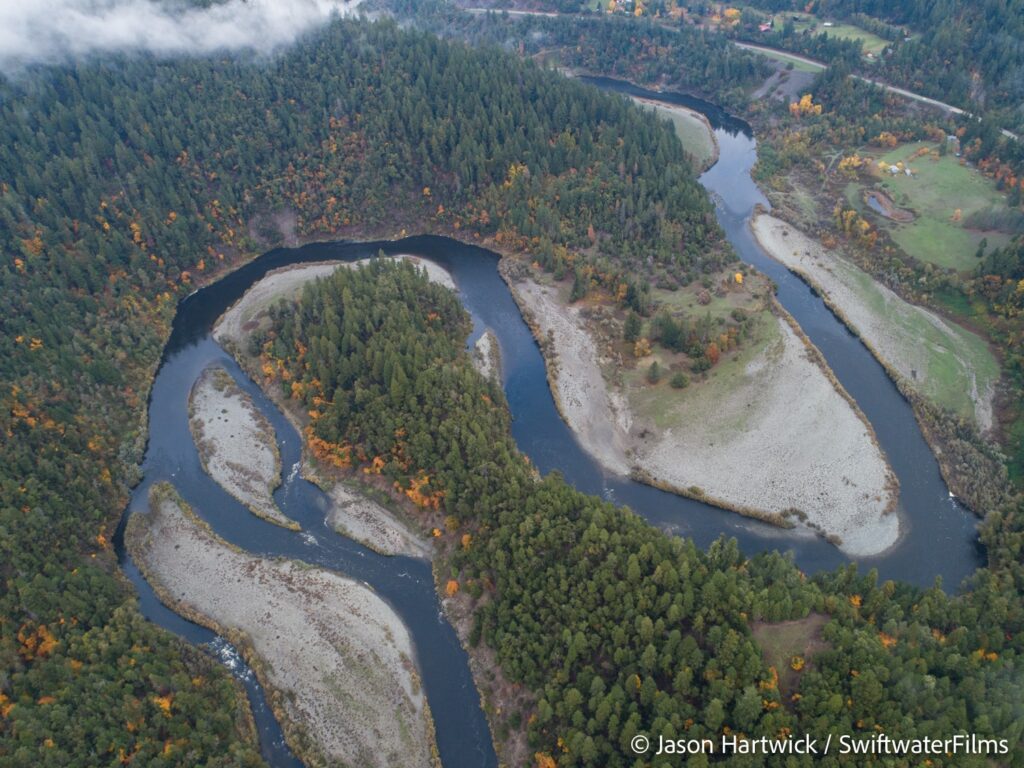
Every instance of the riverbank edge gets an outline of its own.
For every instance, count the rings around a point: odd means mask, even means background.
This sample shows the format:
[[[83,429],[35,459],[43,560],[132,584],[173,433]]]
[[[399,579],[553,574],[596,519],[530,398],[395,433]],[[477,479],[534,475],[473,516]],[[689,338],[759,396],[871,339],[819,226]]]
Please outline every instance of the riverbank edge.
[[[500,765],[509,763],[501,757],[507,752],[495,734],[509,723],[488,704],[493,697],[487,694],[482,682],[485,672],[497,676],[499,684],[510,685],[501,666],[489,663],[485,656],[487,651],[495,652],[484,644],[475,647],[467,642],[467,636],[458,630],[462,617],[455,612],[456,604],[445,596],[444,588],[447,580],[443,575],[443,569],[448,566],[447,554],[429,541],[427,546],[433,550],[433,555],[425,559],[430,563],[438,598],[446,619],[455,631],[460,645],[467,656],[474,687],[489,727],[489,735]],[[296,431],[301,441],[300,476],[318,487],[326,493],[340,480],[331,479],[323,474],[320,465],[309,449],[303,433],[307,424],[301,410],[291,400],[284,398],[274,387],[268,387],[265,378],[253,358],[240,350],[234,340],[226,338],[218,342],[285,417]],[[418,524],[409,516],[398,511],[403,500],[388,497],[397,502],[393,511],[411,534],[417,534]],[[332,264],[333,260],[320,260],[295,264],[267,272],[264,278],[276,272],[317,265]],[[509,727],[506,742],[518,737],[526,738],[526,728],[517,729]],[[372,242],[385,240],[393,242],[409,236],[403,233],[392,237],[368,235]],[[392,556],[360,538],[359,543],[383,556]],[[351,477],[364,493],[366,486],[354,472]],[[478,245],[504,256],[508,254],[489,245]],[[225,310],[222,317],[244,298],[245,294]],[[500,361],[500,354],[495,343],[494,352]],[[432,721],[430,733],[437,735]],[[315,238],[309,242],[317,243],[324,240]],[[454,233],[437,236],[455,237]],[[219,317],[213,328],[221,321]],[[370,486],[371,491],[380,490]]]
[[[137,513],[130,516],[125,528],[124,539],[126,549],[155,594],[164,605],[191,622],[207,628],[224,638],[236,648],[263,688],[268,706],[279,724],[289,747],[295,756],[307,766],[326,764],[314,746],[307,727],[289,717],[282,703],[287,695],[269,681],[268,663],[256,652],[246,633],[228,628],[212,617],[195,610],[187,603],[171,595],[147,565],[144,559],[138,556],[146,522]],[[149,504],[165,500],[176,504],[185,516],[224,547],[238,554],[257,559],[262,559],[218,536],[206,520],[200,516],[183,500],[175,487],[170,482],[158,482],[150,489]],[[424,695],[423,712],[429,740],[428,748],[435,768],[441,768],[434,723],[428,700]],[[409,671],[414,685],[422,688],[422,681],[416,668]],[[371,586],[359,583],[377,595]],[[261,558],[272,561],[284,558]],[[254,719],[252,734],[256,734]],[[252,718],[251,708],[245,707]]]
[[[401,504],[384,505],[374,496],[381,495],[394,502],[393,497],[378,487],[364,481],[357,473],[323,468],[309,450],[305,436],[310,420],[296,402],[281,395],[278,388],[270,385],[260,367],[257,358],[250,355],[241,348],[244,338],[236,338],[230,329],[220,330],[226,317],[245,302],[251,290],[277,275],[304,270],[311,271],[302,282],[307,283],[320,277],[312,271],[320,267],[338,268],[358,263],[341,260],[321,260],[294,264],[268,271],[222,313],[212,327],[211,334],[217,342],[232,358],[282,414],[295,430],[300,440],[299,476],[312,483],[330,497],[336,484],[351,480],[355,485],[354,491],[383,507],[385,512],[394,517],[392,521],[400,532],[422,546],[422,552],[404,552],[388,551],[371,538],[340,532],[334,524],[329,524],[338,534],[351,538],[372,551],[383,556],[404,555],[415,559],[432,560],[427,554],[431,547],[430,541],[420,522],[400,509]],[[413,264],[428,260],[414,257]],[[240,330],[240,335],[248,332]]]
[[[796,320],[782,305],[773,294],[771,298],[771,309],[786,322],[803,343],[810,358],[830,382],[838,394],[848,403],[855,414],[865,427],[872,445],[879,451],[884,463],[887,477],[886,490],[889,494],[889,500],[881,515],[891,514],[897,509],[899,495],[900,483],[887,454],[879,441],[873,426],[855,399],[846,389],[832,370],[823,354],[814,344]]]
[[[188,403],[189,428],[203,471],[220,486],[254,515],[270,523],[289,530],[300,531],[301,527],[297,522],[284,516],[276,517],[266,514],[234,493],[211,471],[206,451],[201,449],[202,441],[201,429],[198,425],[194,412],[194,400],[198,389],[205,376],[215,375],[218,370],[230,377],[229,373],[222,366],[212,365],[203,371],[189,390]],[[267,488],[271,496],[282,484],[282,465],[280,453],[273,427],[257,409],[249,397],[232,379],[232,384],[237,390],[236,394],[242,398],[254,412],[254,420],[262,433],[270,432],[267,442],[275,458],[275,483]]]
[[[446,552],[433,543],[427,543],[428,548],[434,553],[429,557],[419,557],[430,564],[436,593],[445,617],[455,632],[460,645],[467,656],[470,671],[480,704],[488,723],[492,745],[499,758],[499,765],[509,764],[501,756],[506,753],[496,736],[500,727],[508,724],[488,704],[493,697],[487,694],[481,682],[485,672],[497,676],[500,681],[505,682],[504,671],[499,665],[490,665],[484,655],[488,649],[483,643],[476,647],[468,643],[466,634],[458,629],[463,617],[456,613],[456,606],[453,600],[446,598],[444,590],[447,580],[445,573],[449,563]],[[249,359],[247,363],[236,357],[239,364],[253,379],[296,430],[301,440],[300,476],[329,494],[334,485],[342,480],[334,480],[323,475],[319,464],[312,455],[303,436],[304,425],[301,419],[301,413],[290,403],[269,392]],[[417,533],[411,520],[396,510],[392,510],[413,534]],[[376,547],[370,542],[359,539],[359,543],[385,557],[394,556]],[[520,735],[525,739],[525,730],[519,731],[509,728],[508,741]],[[368,492],[365,486],[353,473],[352,477],[362,493]],[[429,726],[436,739],[433,720]],[[396,507],[402,506],[399,499]],[[224,346],[232,354],[236,354]]]
[[[787,512],[773,512],[734,502],[706,493],[698,486],[686,487],[655,477],[641,467],[631,462],[628,478],[658,489],[697,501],[787,530],[792,530],[801,526],[833,545],[841,548],[842,540],[837,534],[827,532],[815,524],[802,520],[798,523]],[[897,511],[899,482],[870,422],[852,397],[841,384],[821,354],[792,317],[773,296],[768,310],[788,324],[807,349],[814,364],[821,369],[838,394],[850,404],[856,416],[866,427],[871,442],[882,458],[886,472],[885,490],[889,497],[881,516],[889,515]],[[499,273],[507,285],[544,358],[546,375],[556,408],[563,421],[569,426],[577,440],[581,440],[567,417],[558,385],[558,366],[549,342],[531,308],[519,294],[515,287],[515,279],[509,270],[516,257],[507,255],[499,263]],[[899,544],[905,534],[905,526],[901,525],[898,537],[892,544],[871,557],[880,556]],[[613,471],[604,465],[585,445],[584,449],[607,471]]]
[[[688,110],[692,115],[703,123],[710,137],[713,149],[712,156],[704,166],[698,169],[698,176],[704,173],[716,164],[720,158],[720,145],[714,129],[706,115],[696,110]]]
[[[470,355],[475,369],[488,379],[500,384],[503,380],[503,375],[500,345],[497,336],[490,327],[486,327],[480,337],[470,350]]]
[[[248,375],[279,410],[296,431],[301,441],[301,452],[299,464],[299,477],[317,486],[321,491],[330,496],[336,484],[343,482],[343,478],[330,478],[323,474],[319,464],[309,451],[304,435],[306,425],[301,418],[301,413],[288,401],[281,399],[266,386],[262,376],[250,358],[240,353],[234,343],[226,339],[220,344],[236,361],[242,370]],[[332,527],[338,534],[350,538],[377,554],[387,557],[396,556],[395,552],[388,552],[371,539],[345,534]],[[411,520],[392,509],[387,509],[393,514],[409,535],[421,541],[429,548],[429,543],[414,527]],[[368,491],[377,490],[367,487],[354,474],[350,477],[358,487],[355,491],[366,496],[372,501],[376,502]],[[434,558],[403,552],[402,556],[429,561]]]
[[[720,101],[722,94],[718,92],[707,91],[683,82],[671,82],[664,75],[655,80],[642,81],[629,78],[625,75],[595,71],[574,67],[559,67],[561,71],[569,77],[576,78],[586,77],[603,78],[620,81],[634,87],[660,94],[673,93],[703,101],[717,108],[727,115],[749,123],[753,116],[750,112],[748,104],[746,108],[735,105],[726,106],[726,102]],[[720,148],[715,131],[706,115],[698,110],[658,99],[646,99],[650,102],[666,107],[683,109],[691,112],[705,123],[709,131],[714,147],[714,158],[705,168],[696,171],[697,178],[711,168],[719,160]],[[636,97],[619,94],[631,100]],[[594,85],[603,92],[609,92],[599,86]]]
[[[899,372],[884,358],[870,341],[865,338],[827,291],[805,270],[787,265],[775,258],[758,236],[754,223],[757,216],[770,214],[762,205],[758,204],[748,222],[748,228],[757,244],[769,257],[778,262],[818,294],[824,303],[849,332],[857,338],[881,366],[900,393],[909,404],[927,445],[936,460],[942,477],[950,493],[977,517],[984,518],[986,513],[981,510],[982,505],[963,484],[955,471],[954,462],[956,453],[931,421],[935,421],[949,429],[958,428],[957,420],[943,409],[915,390]],[[972,447],[988,459],[983,439],[973,427],[971,437]],[[794,228],[800,229],[787,220],[776,216]]]
[[[652,98],[630,96],[631,100],[638,104],[659,107],[668,111],[678,111],[691,117],[703,124],[710,142],[711,150],[711,157],[703,163],[695,165],[695,171],[698,176],[707,171],[718,162],[720,155],[720,145],[708,118],[703,113],[691,108]],[[684,146],[684,150],[689,154],[689,150]]]

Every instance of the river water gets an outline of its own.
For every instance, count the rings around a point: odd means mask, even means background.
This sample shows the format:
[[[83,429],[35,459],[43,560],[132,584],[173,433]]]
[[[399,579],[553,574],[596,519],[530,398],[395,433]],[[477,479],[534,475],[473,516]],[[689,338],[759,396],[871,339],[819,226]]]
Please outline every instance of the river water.
[[[813,535],[801,536],[607,473],[585,452],[559,416],[547,383],[543,358],[497,269],[497,254],[443,237],[421,236],[381,243],[330,243],[272,251],[181,301],[151,394],[149,413],[149,441],[143,465],[144,480],[133,494],[115,540],[121,567],[139,591],[141,610],[151,620],[219,657],[246,686],[257,725],[263,757],[276,768],[302,765],[289,750],[257,680],[235,650],[213,632],[184,619],[161,604],[123,547],[123,526],[130,514],[145,513],[148,490],[156,482],[167,479],[222,538],[254,554],[300,559],[364,581],[393,606],[410,630],[435,724],[439,751],[445,768],[491,768],[497,764],[489,732],[463,649],[441,610],[429,566],[421,560],[381,556],[337,534],[325,524],[327,498],[294,471],[300,456],[300,438],[285,418],[209,335],[213,323],[245,290],[273,268],[326,259],[356,260],[379,252],[418,254],[450,270],[474,323],[470,344],[489,326],[499,339],[505,388],[517,444],[542,473],[558,470],[575,487],[627,506],[666,531],[692,537],[703,547],[722,535],[735,537],[746,554],[775,549],[788,552],[807,573],[847,563],[840,551]],[[775,279],[781,304],[796,318],[870,419],[901,483],[901,511],[907,533],[894,549],[861,565],[877,568],[881,576],[929,586],[938,575],[951,588],[982,563],[973,517],[950,497],[909,407],[878,363],[802,282],[764,254],[752,239],[746,222],[755,203],[768,204],[749,176],[757,151],[748,126],[713,105],[684,95],[645,91],[617,81],[601,80],[598,86],[695,108],[709,116],[720,144],[720,159],[700,180],[714,197],[719,221],[740,257]],[[224,365],[276,428],[286,480],[274,495],[283,513],[302,524],[302,532],[288,531],[255,517],[203,473],[188,427],[187,400],[192,383],[207,366]]]

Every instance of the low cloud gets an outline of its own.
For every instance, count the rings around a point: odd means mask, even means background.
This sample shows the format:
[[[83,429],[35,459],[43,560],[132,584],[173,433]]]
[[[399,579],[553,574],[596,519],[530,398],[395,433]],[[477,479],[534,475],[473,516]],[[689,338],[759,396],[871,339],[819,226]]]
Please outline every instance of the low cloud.
[[[84,57],[90,54],[114,51],[145,51],[164,55],[201,54],[222,50],[250,50],[266,52],[291,42],[305,32],[328,21],[336,13],[350,13],[359,0],[230,0],[205,8],[190,8],[181,3],[146,0],[0,0],[0,70],[10,73],[34,63],[57,63]]]

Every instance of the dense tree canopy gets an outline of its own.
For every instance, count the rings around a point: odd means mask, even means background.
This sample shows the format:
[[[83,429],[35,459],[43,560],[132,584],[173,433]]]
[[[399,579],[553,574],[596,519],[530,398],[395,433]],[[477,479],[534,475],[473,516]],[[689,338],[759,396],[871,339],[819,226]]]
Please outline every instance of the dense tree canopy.
[[[385,24],[340,21],[274,60],[111,58],[0,83],[0,429],[0,762],[20,767],[48,764],[249,765],[258,762],[228,675],[143,622],[113,572],[110,538],[140,451],[145,394],[177,298],[275,236],[279,222],[294,218],[299,236],[428,226],[496,236],[509,247],[532,248],[555,268],[586,266],[608,282],[626,281],[654,266],[700,272],[727,258],[708,203],[670,129],[624,103],[496,51],[475,51]],[[474,374],[462,349],[467,321],[454,300],[407,267],[376,266],[324,282],[276,315],[274,335],[262,340],[268,365],[318,417],[308,437],[323,459],[385,473],[412,502],[449,513],[467,542],[452,553],[456,585],[477,599],[476,638],[494,648],[505,672],[530,690],[536,703],[522,713],[537,752],[568,765],[633,764],[623,740],[638,730],[772,734],[800,730],[944,735],[951,728],[1011,738],[1020,762],[1019,668],[1024,510],[1011,507],[991,513],[984,534],[991,561],[966,598],[913,590],[845,570],[808,581],[781,555],[745,560],[728,541],[705,553],[551,477],[538,482],[512,444],[501,391]],[[753,638],[751,624],[805,616],[827,613],[826,644],[792,690],[782,690]],[[608,51],[631,50],[656,73],[658,52],[623,36]],[[708,62],[709,78],[730,67],[750,65]]]
[[[632,514],[570,488],[557,475],[536,479],[510,440],[507,409],[499,389],[473,369],[463,344],[470,325],[455,297],[409,265],[380,261],[360,270],[341,270],[307,288],[300,301],[275,309],[273,328],[254,344],[263,357],[263,370],[313,417],[307,436],[323,461],[383,475],[418,506],[448,512],[453,587],[474,596],[476,619],[473,639],[493,647],[506,675],[532,692],[534,704],[503,716],[527,723],[538,765],[629,766],[637,759],[628,744],[636,733],[715,739],[731,730],[751,737],[809,733],[939,738],[961,730],[1009,740],[1015,751],[1009,762],[1024,757],[1016,680],[1024,612],[1018,590],[1022,576],[1020,510],[993,515],[984,537],[992,550],[992,568],[978,574],[972,594],[951,599],[938,588],[922,591],[857,573],[853,566],[809,580],[778,553],[746,560],[732,541],[720,540],[705,554],[690,542],[665,535]],[[822,647],[812,660],[786,658],[790,671],[767,663],[752,628],[826,614]],[[935,765],[984,766],[986,757],[935,758]],[[790,765],[843,765],[836,759],[796,761]],[[799,669],[798,682],[781,685],[781,674]],[[715,761],[749,766],[748,758],[733,756]]]
[[[498,10],[490,14],[473,14],[462,11],[446,0],[374,0],[399,18],[412,20],[419,26],[443,36],[461,39],[476,45],[494,45],[529,56],[550,56],[566,66],[646,84],[660,84],[713,95],[716,103],[740,107],[746,101],[744,89],[762,81],[772,69],[762,58],[737,48],[720,34],[688,27],[673,30],[648,19],[626,18],[606,18],[586,15],[559,18],[538,16],[511,16]]]
[[[141,620],[112,574],[111,538],[141,451],[144,398],[177,298],[278,235],[278,221],[295,220],[298,237],[318,232],[396,231],[404,226],[497,235],[511,247],[540,242],[553,261],[592,265],[596,276],[616,282],[653,264],[699,270],[726,257],[709,202],[695,182],[687,158],[668,127],[622,102],[505,54],[472,50],[385,24],[340,21],[275,59],[110,57],[63,68],[43,68],[0,83],[0,400],[0,581],[0,763],[37,766],[48,760],[87,766],[139,751],[150,765],[246,764],[256,757],[230,713],[235,695],[225,672],[191,672],[178,645]],[[191,731],[191,747],[150,760],[148,751]],[[147,705],[152,696],[173,697],[169,709]],[[129,663],[147,648],[151,666]],[[92,652],[95,643],[119,652]]]

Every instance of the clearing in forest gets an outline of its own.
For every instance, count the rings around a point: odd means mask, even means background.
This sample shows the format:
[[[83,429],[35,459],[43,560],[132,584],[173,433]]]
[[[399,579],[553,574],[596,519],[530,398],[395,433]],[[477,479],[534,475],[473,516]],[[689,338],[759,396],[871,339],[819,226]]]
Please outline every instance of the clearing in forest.
[[[977,253],[984,239],[988,250],[1007,244],[1012,236],[1009,230],[1020,227],[1022,217],[1008,207],[1005,195],[998,190],[993,182],[955,156],[952,141],[948,153],[940,154],[939,145],[928,142],[916,142],[897,147],[887,152],[861,153],[873,156],[876,184],[898,207],[912,211],[917,218],[907,223],[894,222],[879,215],[872,217],[908,255],[920,261],[959,271],[970,271],[978,265]],[[861,212],[869,211],[861,193],[862,184],[852,184],[847,187],[847,199]]]

